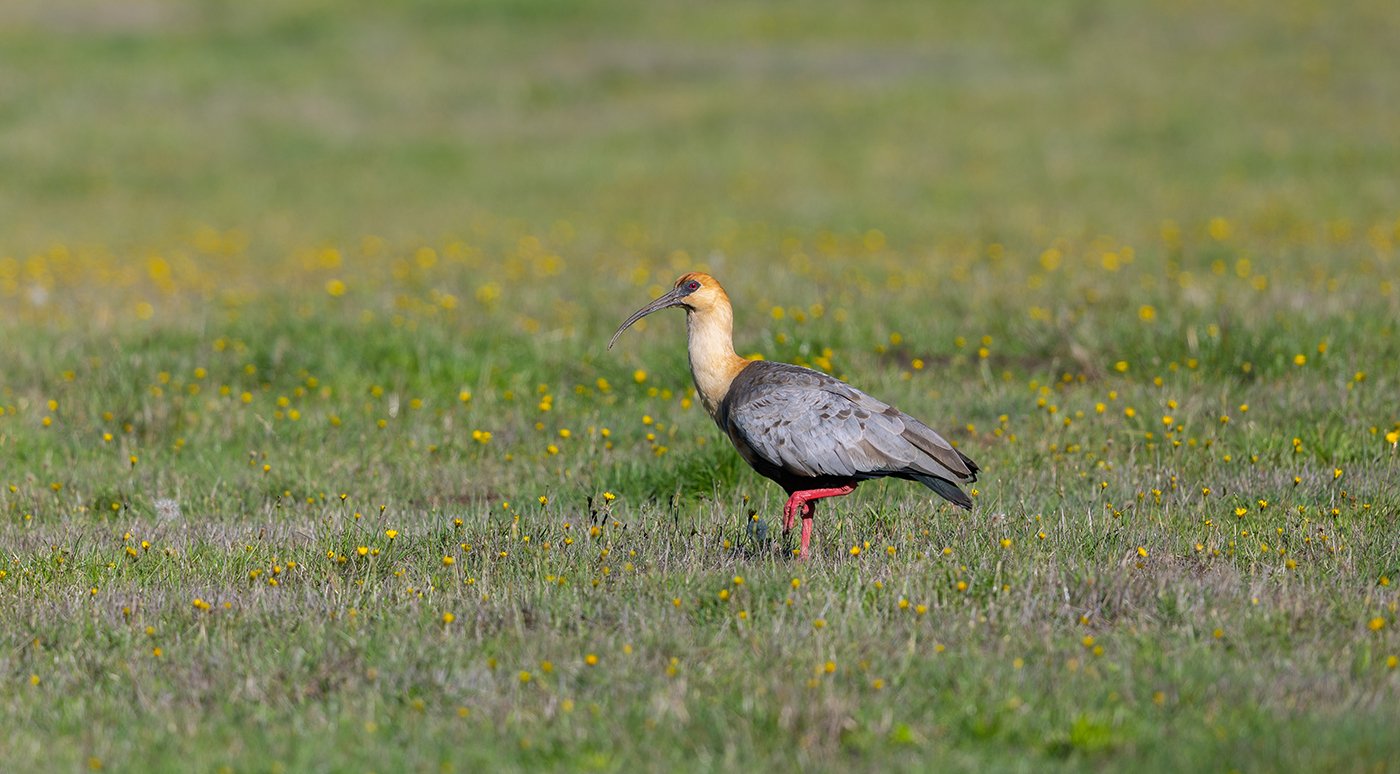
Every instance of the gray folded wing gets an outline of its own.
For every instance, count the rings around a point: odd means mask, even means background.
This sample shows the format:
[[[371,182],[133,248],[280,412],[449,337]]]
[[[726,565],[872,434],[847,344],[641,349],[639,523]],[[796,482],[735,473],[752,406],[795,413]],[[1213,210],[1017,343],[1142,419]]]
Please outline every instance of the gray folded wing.
[[[727,408],[727,430],[741,448],[745,445],[767,462],[792,475],[806,477],[826,476],[861,478],[883,475],[913,475],[943,478],[955,482],[975,480],[975,468],[942,437],[922,422],[832,377],[811,370],[777,364],[755,363],[761,372],[750,375]]]

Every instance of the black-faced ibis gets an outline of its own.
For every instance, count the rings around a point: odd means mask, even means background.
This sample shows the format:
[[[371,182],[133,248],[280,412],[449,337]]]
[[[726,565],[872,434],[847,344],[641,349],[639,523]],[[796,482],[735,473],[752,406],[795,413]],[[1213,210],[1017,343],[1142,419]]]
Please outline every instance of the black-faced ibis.
[[[799,556],[807,557],[817,499],[850,494],[860,481],[885,477],[917,481],[958,506],[971,509],[971,500],[956,484],[975,482],[979,467],[926,424],[824,373],[795,365],[743,358],[732,348],[733,312],[727,294],[714,278],[701,272],[682,275],[672,290],[632,314],[616,331],[608,348],[638,319],[662,309],[680,306],[686,309],[689,361],[697,391],[707,411],[743,457],[758,473],[779,483],[790,496],[784,507],[784,532],[790,530],[799,511],[803,520]]]

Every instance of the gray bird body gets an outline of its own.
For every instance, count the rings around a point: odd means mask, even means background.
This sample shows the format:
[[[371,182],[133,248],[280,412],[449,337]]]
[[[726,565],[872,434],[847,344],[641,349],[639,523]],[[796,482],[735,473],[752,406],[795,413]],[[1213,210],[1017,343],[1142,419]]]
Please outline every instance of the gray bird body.
[[[749,362],[734,378],[714,417],[745,460],[762,475],[780,484],[789,493],[817,488],[846,486],[870,479],[888,477],[917,481],[960,507],[971,508],[971,500],[956,484],[975,482],[979,467],[923,422],[827,374],[794,365],[768,361]]]
[[[762,475],[780,484],[789,495],[783,509],[785,533],[800,515],[803,522],[798,556],[808,558],[817,501],[850,494],[859,482],[888,476],[918,482],[959,507],[971,509],[972,501],[957,485],[976,481],[979,467],[924,423],[824,373],[793,365],[739,357],[733,349],[733,309],[726,293],[714,278],[699,271],[681,275],[672,289],[630,315],[614,333],[609,348],[636,321],[663,308],[682,307],[686,310],[688,359],[698,394],[705,408],[747,462]]]

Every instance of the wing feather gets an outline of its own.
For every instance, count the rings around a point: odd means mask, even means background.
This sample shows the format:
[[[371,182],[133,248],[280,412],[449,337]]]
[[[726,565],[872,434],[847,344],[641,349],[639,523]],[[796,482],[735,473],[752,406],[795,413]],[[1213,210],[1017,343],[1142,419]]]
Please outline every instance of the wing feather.
[[[727,408],[727,431],[769,464],[797,476],[863,477],[873,475],[918,474],[965,482],[973,477],[960,456],[941,436],[913,418],[833,378],[814,372],[805,372],[821,378],[801,378],[775,383],[774,379]]]

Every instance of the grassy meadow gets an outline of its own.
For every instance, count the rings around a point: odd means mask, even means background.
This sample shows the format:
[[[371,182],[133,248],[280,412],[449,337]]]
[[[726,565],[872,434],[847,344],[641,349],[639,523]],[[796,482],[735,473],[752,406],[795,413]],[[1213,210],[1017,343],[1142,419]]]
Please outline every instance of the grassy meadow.
[[[1400,102],[1400,13],[1391,2],[741,2],[253,0],[246,2],[18,0],[0,5],[0,550],[0,760],[8,771],[954,770],[1395,771],[1400,757]],[[930,423],[983,467],[969,514],[906,482],[872,482],[819,508],[810,562],[781,531],[782,490],[746,469],[694,398],[679,311],[657,314],[604,350],[615,325],[689,269],[715,273],[735,301],[738,351],[822,368]]]

